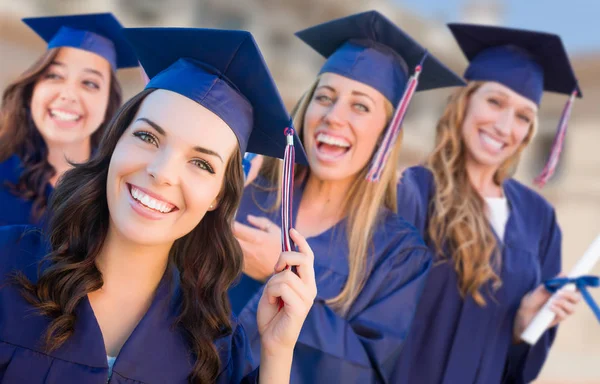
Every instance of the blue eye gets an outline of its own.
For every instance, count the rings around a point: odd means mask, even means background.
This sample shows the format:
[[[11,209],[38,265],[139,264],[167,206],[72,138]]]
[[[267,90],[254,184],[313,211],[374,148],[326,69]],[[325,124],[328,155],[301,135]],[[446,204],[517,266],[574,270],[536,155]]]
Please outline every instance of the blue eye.
[[[215,172],[213,168],[211,167],[210,163],[202,159],[194,159],[193,161],[192,159],[192,164],[203,170],[207,171],[212,174],[215,174]]]
[[[158,140],[155,135],[149,132],[145,131],[139,131],[133,133],[134,136],[147,143],[155,146],[158,147]]]
[[[370,111],[368,107],[363,104],[359,103],[354,104],[354,106],[358,109],[363,112],[368,112]]]
[[[316,100],[323,103],[329,103],[333,100],[328,96],[324,95],[317,95],[316,97],[315,95],[315,100]]]

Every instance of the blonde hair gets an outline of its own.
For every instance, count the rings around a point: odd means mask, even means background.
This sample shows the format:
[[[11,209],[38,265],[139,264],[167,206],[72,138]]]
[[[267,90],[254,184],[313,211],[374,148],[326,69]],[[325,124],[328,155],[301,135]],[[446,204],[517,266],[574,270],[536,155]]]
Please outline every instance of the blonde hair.
[[[435,185],[435,192],[430,204],[428,235],[435,246],[438,256],[443,259],[448,258],[443,251],[444,245],[449,247],[452,262],[458,277],[459,290],[463,296],[471,295],[478,305],[483,306],[487,303],[479,289],[490,280],[495,290],[501,286],[502,281],[495,271],[502,263],[496,240],[485,214],[485,202],[471,183],[466,170],[466,150],[462,134],[462,127],[467,111],[470,98],[481,86],[483,82],[470,82],[467,86],[458,90],[452,95],[436,127],[436,147],[426,160],[426,166],[433,174]],[[538,124],[536,116],[527,135],[515,154],[505,161],[494,174],[494,182],[498,185],[502,185],[503,181],[514,174],[522,152],[535,134]]]
[[[344,202],[343,211],[347,219],[347,226],[349,275],[343,290],[335,297],[328,300],[327,304],[343,314],[347,313],[350,307],[364,286],[370,267],[367,262],[373,234],[382,208],[386,208],[394,212],[397,212],[396,179],[402,138],[400,134],[385,165],[379,182],[367,182],[366,177],[371,161],[366,164],[356,175]],[[268,180],[270,185],[276,185],[278,193],[277,202],[267,210],[277,210],[281,205],[280,192],[281,161],[277,159],[265,158],[259,173]],[[320,79],[319,76],[292,111],[293,123],[297,130],[300,138],[304,123],[304,115],[312,99]],[[304,181],[309,175],[310,170],[307,166],[296,166],[294,178],[296,183]],[[391,119],[394,109],[391,103],[386,98],[386,127]]]

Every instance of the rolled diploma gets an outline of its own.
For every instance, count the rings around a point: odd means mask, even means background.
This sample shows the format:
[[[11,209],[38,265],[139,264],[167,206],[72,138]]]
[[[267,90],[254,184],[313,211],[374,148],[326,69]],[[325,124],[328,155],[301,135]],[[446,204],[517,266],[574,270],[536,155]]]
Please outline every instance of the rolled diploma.
[[[536,344],[538,340],[555,318],[555,314],[550,309],[550,304],[557,293],[553,295],[536,315],[529,325],[521,335],[522,340],[531,345]],[[574,278],[584,275],[589,274],[600,258],[600,234],[589,247],[581,258],[572,269],[567,277]],[[576,290],[575,284],[568,284],[558,292],[565,290],[574,291]]]

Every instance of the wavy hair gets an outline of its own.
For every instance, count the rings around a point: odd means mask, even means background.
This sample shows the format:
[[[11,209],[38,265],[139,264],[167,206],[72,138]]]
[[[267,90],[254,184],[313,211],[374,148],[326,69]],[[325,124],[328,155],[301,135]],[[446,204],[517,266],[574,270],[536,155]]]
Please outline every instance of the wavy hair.
[[[462,135],[462,126],[468,109],[470,97],[480,88],[483,82],[470,82],[467,86],[459,89],[452,95],[436,127],[436,147],[426,160],[426,166],[433,174],[435,185],[435,191],[430,203],[429,212],[428,236],[434,245],[438,256],[443,261],[451,261],[458,276],[459,290],[463,296],[471,295],[481,307],[486,304],[481,288],[489,281],[496,290],[503,283],[496,272],[501,262],[496,239],[488,222],[484,200],[471,183],[466,168],[466,149]],[[507,159],[494,174],[494,181],[498,186],[514,174],[522,152],[531,140],[537,129],[537,117],[532,123],[530,129],[523,142],[514,155]],[[443,247],[448,247],[448,253]]]
[[[365,284],[369,271],[368,258],[372,243],[373,234],[383,207],[397,213],[397,195],[396,176],[399,165],[399,158],[402,141],[402,130],[386,163],[379,182],[368,182],[366,178],[371,162],[371,158],[366,164],[356,175],[344,202],[343,211],[347,221],[346,234],[348,239],[349,255],[348,253],[349,273],[347,281],[343,289],[336,297],[330,299],[326,302],[341,313],[346,314]],[[282,168],[280,159],[265,158],[259,172],[273,186],[277,186],[278,198],[274,205],[263,210],[272,211],[280,208],[281,184],[280,184]],[[301,140],[305,114],[321,78],[318,77],[292,111],[293,123]],[[294,178],[296,183],[300,183],[310,175],[309,167],[296,165]],[[390,102],[386,100],[386,127],[392,117],[394,108]],[[378,148],[374,148],[372,158]]]
[[[52,319],[44,337],[46,348],[50,351],[59,347],[73,334],[76,317],[75,308],[87,294],[101,288],[103,284],[102,276],[95,262],[107,235],[110,220],[106,194],[107,177],[110,160],[118,141],[133,119],[143,101],[153,90],[145,90],[128,101],[117,113],[113,121],[109,125],[96,152],[91,160],[66,172],[54,191],[50,207],[53,212],[49,225],[50,252],[45,261],[47,266],[35,285],[22,275],[16,276],[24,296],[41,314]],[[189,378],[191,382],[213,382],[219,373],[221,363],[213,341],[232,332],[230,319],[231,309],[226,291],[242,270],[242,251],[232,232],[233,219],[243,191],[243,175],[240,152],[236,151],[228,162],[217,208],[208,212],[200,222],[191,232],[174,242],[169,254],[170,266],[178,269],[181,293],[178,317],[175,325],[183,332],[196,359]]]
[[[54,61],[60,48],[54,48],[45,52],[37,61],[6,88],[3,94],[0,110],[0,162],[4,161],[13,155],[18,155],[23,165],[24,169],[17,183],[6,183],[11,192],[20,197],[33,202],[31,218],[37,221],[41,218],[45,211],[48,203],[45,192],[50,179],[55,176],[56,171],[48,161],[48,149],[31,116],[30,105],[33,92],[35,85]],[[122,91],[115,74],[111,72],[109,98],[104,121],[91,137],[92,148],[96,148],[108,123],[112,118],[122,102]]]

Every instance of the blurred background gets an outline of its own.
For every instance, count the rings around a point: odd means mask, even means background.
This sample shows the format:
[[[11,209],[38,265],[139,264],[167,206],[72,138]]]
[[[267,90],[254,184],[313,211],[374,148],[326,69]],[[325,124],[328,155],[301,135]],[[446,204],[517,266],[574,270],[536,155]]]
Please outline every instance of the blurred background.
[[[23,17],[112,11],[125,26],[192,26],[250,30],[255,35],[287,105],[290,109],[308,87],[324,60],[293,36],[293,32],[311,25],[365,10],[377,9],[404,29],[458,73],[463,73],[466,61],[444,23],[452,21],[493,24],[546,31],[560,34],[570,55],[585,98],[576,101],[561,162],[554,178],[541,192],[556,208],[563,233],[563,259],[566,273],[600,232],[600,104],[600,1],[592,0],[336,0],[0,0],[0,88],[5,89],[6,85],[35,61],[45,48],[45,44],[19,20]],[[561,326],[556,342],[537,384],[600,384],[600,326],[587,306],[581,303],[578,313]],[[442,112],[450,90],[420,92],[414,99],[405,122],[403,166],[419,163],[433,147],[435,124]],[[540,118],[541,129],[519,166],[516,178],[529,185],[544,165],[566,97],[547,93],[542,102]],[[138,70],[125,70],[118,73],[127,98],[138,92],[144,86]],[[600,289],[592,295],[600,302]],[[600,275],[600,265],[593,271]]]

